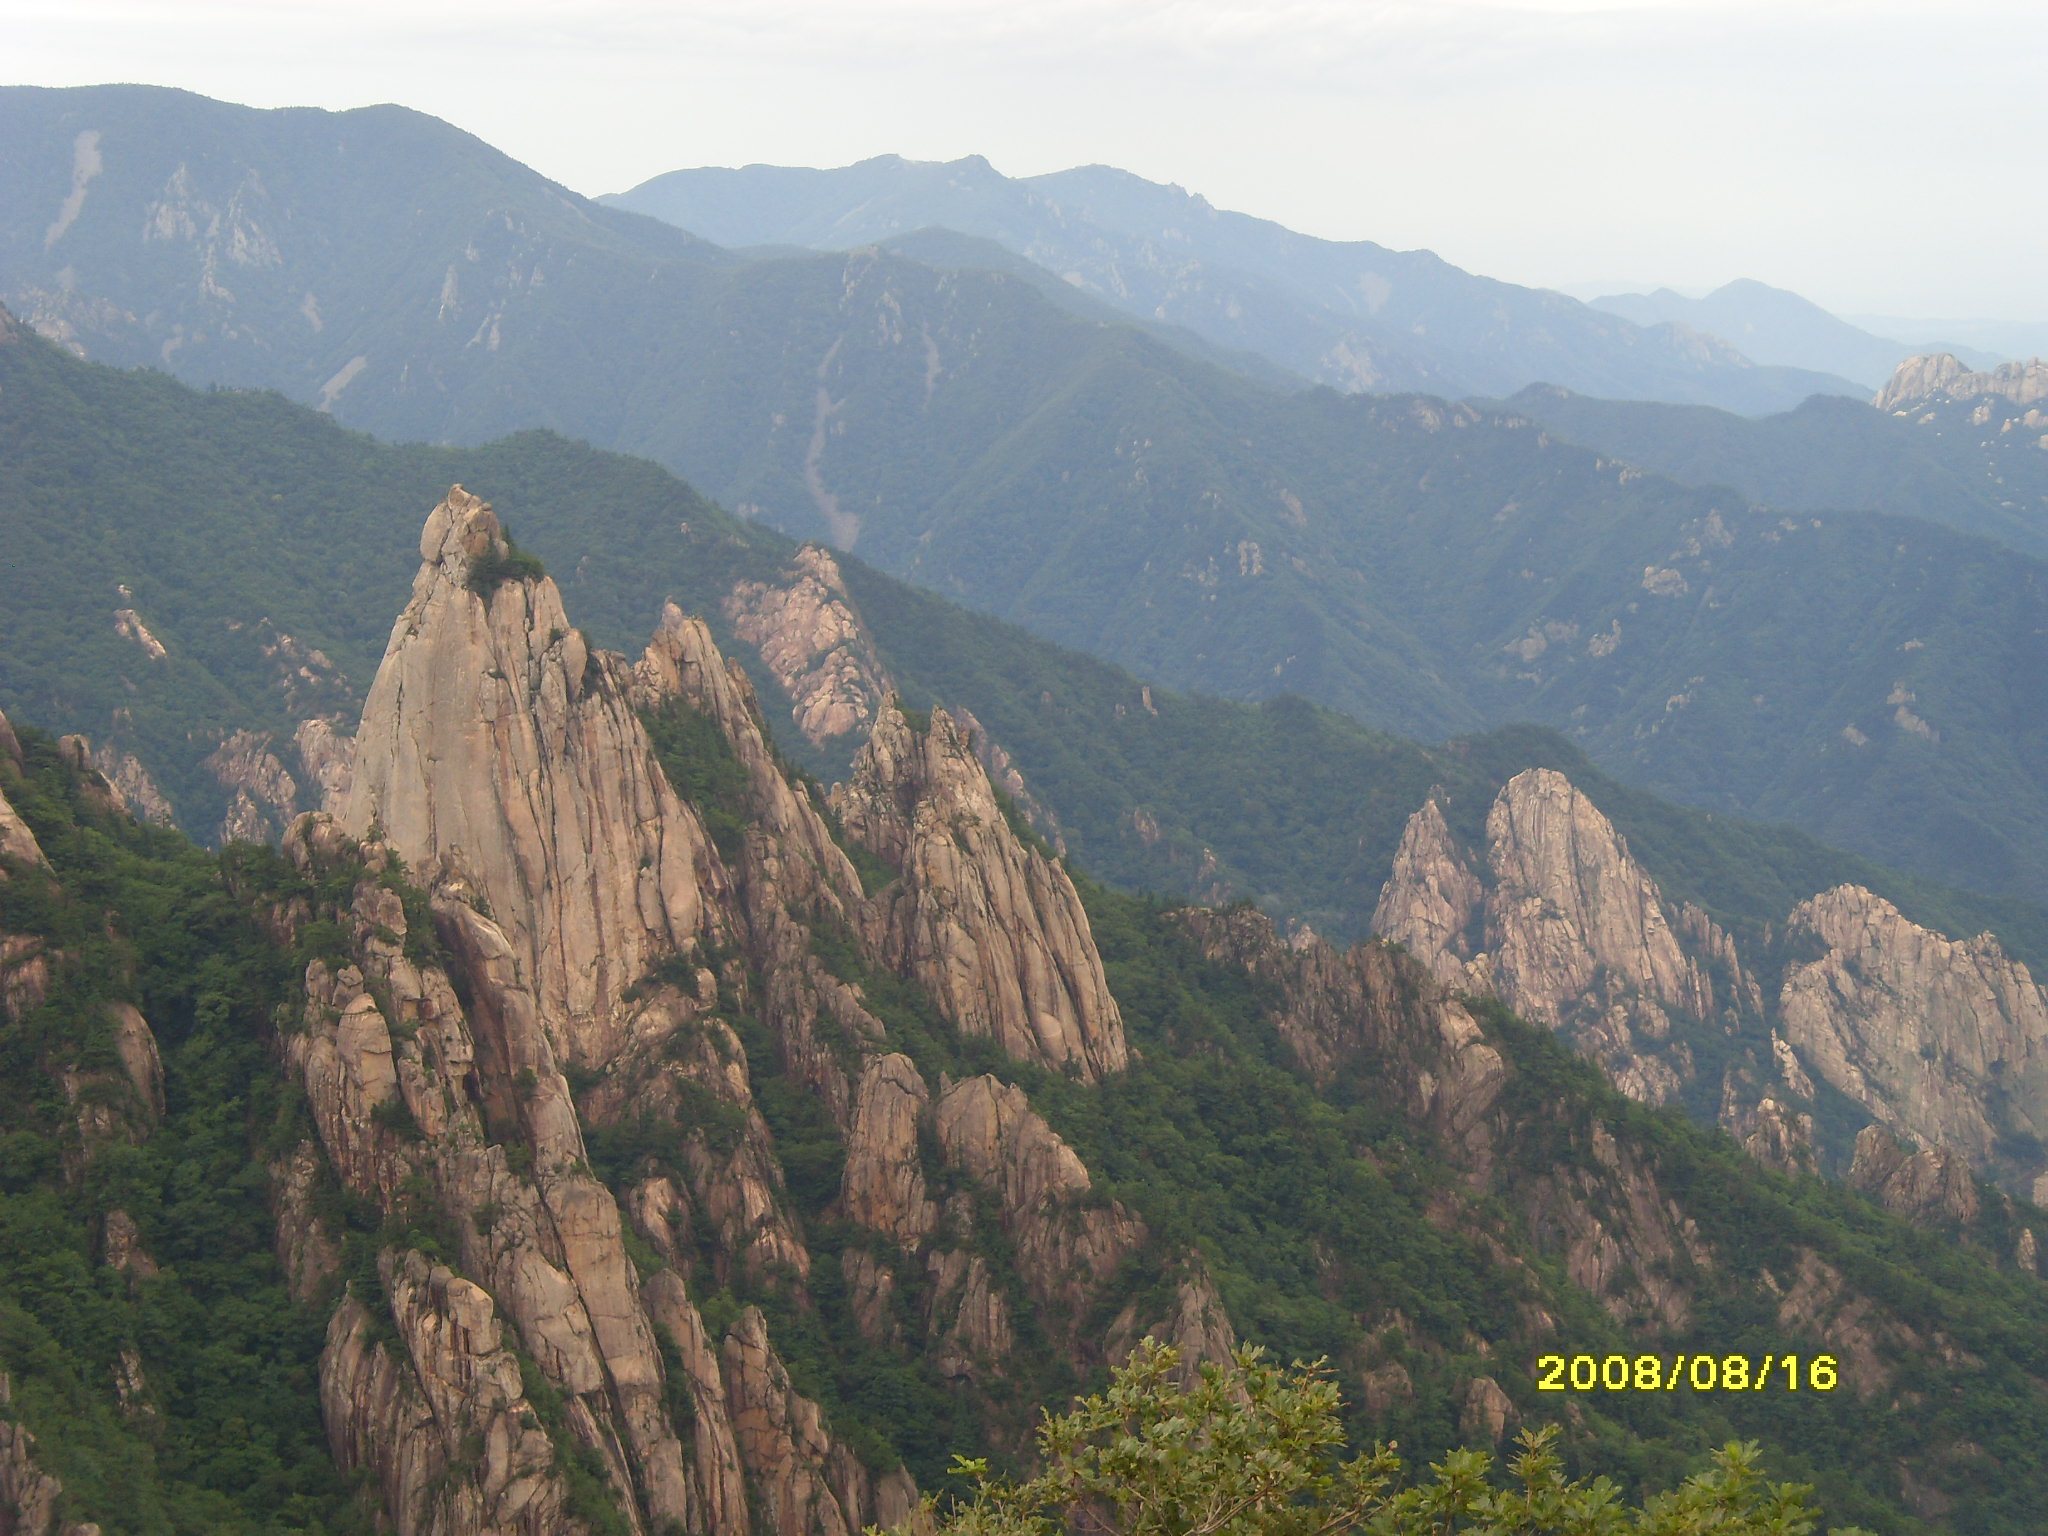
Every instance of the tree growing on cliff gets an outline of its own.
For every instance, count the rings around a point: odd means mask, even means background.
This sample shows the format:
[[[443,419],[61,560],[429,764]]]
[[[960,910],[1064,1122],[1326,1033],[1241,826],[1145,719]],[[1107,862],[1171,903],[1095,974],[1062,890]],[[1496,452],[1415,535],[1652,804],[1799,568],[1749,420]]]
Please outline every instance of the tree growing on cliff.
[[[1193,1383],[1184,1385],[1178,1351],[1148,1339],[1114,1375],[1108,1389],[1041,1423],[1037,1436],[1040,1471],[1023,1481],[994,1476],[985,1460],[958,1458],[955,1466],[974,1491],[945,1509],[928,1500],[922,1517],[944,1536],[1317,1536],[1710,1536],[1810,1536],[1820,1519],[1803,1486],[1770,1483],[1760,1474],[1755,1445],[1731,1444],[1715,1454],[1714,1467],[1637,1507],[1628,1506],[1609,1479],[1568,1480],[1556,1450],[1554,1425],[1523,1434],[1506,1488],[1490,1481],[1491,1456],[1475,1449],[1452,1452],[1422,1482],[1407,1484],[1396,1448],[1384,1445],[1344,1460],[1338,1386],[1321,1364],[1279,1367],[1254,1347],[1240,1348],[1226,1366],[1204,1365]],[[1843,1528],[1833,1536],[1865,1536]]]

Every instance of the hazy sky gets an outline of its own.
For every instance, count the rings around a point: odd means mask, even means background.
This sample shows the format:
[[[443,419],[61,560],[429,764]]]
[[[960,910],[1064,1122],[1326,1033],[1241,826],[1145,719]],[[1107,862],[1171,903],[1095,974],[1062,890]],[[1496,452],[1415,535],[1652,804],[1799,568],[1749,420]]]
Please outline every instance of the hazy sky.
[[[666,0],[0,0],[0,80],[53,85],[125,80],[170,84],[253,105],[402,103],[446,118],[582,192],[614,191],[672,167],[757,162],[834,165],[889,151],[926,159],[981,153],[1010,175],[1105,161],[1312,233],[1430,249],[1465,267],[1515,281],[1562,286],[1605,280],[1700,290],[1741,275],[1796,289],[1839,311],[2048,320],[2042,257],[2048,253],[2048,5],[2041,0],[1379,0],[1253,4],[1222,0],[861,0],[835,4]]]

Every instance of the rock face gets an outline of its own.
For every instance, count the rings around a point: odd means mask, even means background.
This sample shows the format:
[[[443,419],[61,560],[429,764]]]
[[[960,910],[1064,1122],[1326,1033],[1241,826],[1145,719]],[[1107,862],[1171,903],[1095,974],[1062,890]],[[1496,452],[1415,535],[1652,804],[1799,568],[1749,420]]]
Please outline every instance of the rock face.
[[[100,1536],[99,1526],[60,1524],[57,1511],[64,1485],[41,1468],[36,1460],[36,1437],[7,1414],[12,1396],[9,1375],[0,1371],[0,1530],[11,1536]]]
[[[1092,1183],[1088,1171],[1074,1152],[1031,1107],[1023,1091],[986,1076],[943,1085],[934,1116],[937,1139],[948,1160],[997,1192],[1004,1229],[1016,1245],[1016,1264],[1028,1290],[1039,1303],[1064,1315],[1070,1329],[1078,1327],[1087,1298],[1143,1240],[1143,1225],[1119,1203],[1084,1204]]]
[[[427,522],[421,571],[365,707],[342,817],[303,816],[285,839],[287,854],[328,891],[336,869],[357,870],[346,950],[308,965],[305,1014],[284,1044],[319,1135],[279,1163],[280,1248],[298,1296],[331,1295],[339,1251],[312,1198],[322,1164],[360,1201],[412,1219],[424,1201],[459,1233],[459,1256],[386,1251],[382,1302],[348,1293],[331,1320],[322,1383],[337,1456],[372,1475],[399,1530],[467,1532],[580,1528],[560,1467],[565,1453],[602,1467],[614,1501],[633,1529],[840,1536],[914,1511],[916,1487],[901,1469],[865,1466],[789,1378],[759,1309],[745,1308],[722,1340],[709,1333],[691,1295],[693,1277],[780,1293],[807,1309],[813,1266],[753,1084],[756,1070],[730,1017],[742,1009],[767,1031],[781,1071],[819,1103],[845,1141],[844,1173],[830,1213],[878,1233],[891,1247],[847,1249],[841,1266],[861,1329],[880,1344],[924,1343],[944,1374],[971,1385],[1006,1372],[1026,1307],[1078,1364],[1104,1357],[1082,1324],[1145,1230],[1123,1207],[1094,1198],[1087,1169],[1015,1088],[987,1078],[929,1084],[852,982],[824,963],[821,933],[854,946],[861,966],[921,984],[944,1016],[1034,1062],[1093,1078],[1126,1064],[1124,1037],[1076,891],[1062,869],[1012,832],[967,741],[943,714],[923,733],[887,707],[846,804],[852,832],[902,873],[871,897],[812,789],[782,768],[744,674],[719,654],[706,627],[670,606],[637,664],[585,650],[545,577],[487,580],[512,554],[491,509],[457,487]],[[730,755],[713,790],[720,842],[660,765],[655,739]],[[651,1148],[608,1188],[590,1174],[584,1126],[635,1126]],[[1213,1292],[1194,1291],[1172,1322],[1198,1347],[1231,1335]],[[973,1247],[980,1221],[998,1222],[1017,1265],[1004,1277]],[[433,934],[418,933],[400,869],[426,883]],[[534,1442],[535,1369],[564,1407]],[[807,578],[829,597],[838,573],[813,559]],[[272,918],[287,933],[311,915],[297,907]]]
[[[722,605],[737,637],[755,648],[792,701],[792,716],[800,731],[815,745],[862,736],[871,728],[893,688],[856,613],[833,555],[820,545],[806,545],[798,551],[781,585],[745,580],[735,586]]]
[[[220,843],[271,841],[296,815],[298,811],[298,784],[271,749],[270,734],[244,730],[231,733],[201,764],[233,798],[216,837]]]
[[[1560,1023],[1583,1004],[1602,972],[1634,997],[1633,1016],[1647,1019],[1649,1007],[1675,1008],[1703,1016],[1711,1008],[1711,992],[1697,966],[1680,947],[1659,891],[1631,857],[1625,841],[1581,793],[1555,770],[1535,769],[1516,775],[1502,790],[1487,821],[1489,861],[1496,882],[1487,913],[1487,945],[1496,982],[1509,1005],[1547,1022]]]
[[[849,1155],[843,1177],[841,1203],[847,1218],[889,1236],[905,1247],[914,1247],[930,1233],[937,1220],[937,1207],[927,1197],[918,1135],[931,1107],[929,1089],[907,1056],[890,1054],[869,1058],[860,1082],[848,1140]]]
[[[1493,990],[1514,1010],[1559,1029],[1605,1065],[1622,1091],[1653,1104],[1670,1099],[1693,1070],[1684,1043],[1672,1039],[1674,1015],[1701,1020],[1714,1016],[1716,995],[1701,953],[1720,958],[1734,970],[1734,1004],[1747,1004],[1753,991],[1726,937],[1702,912],[1673,908],[1628,851],[1626,841],[1589,800],[1555,769],[1532,769],[1517,775],[1502,788],[1486,821],[1485,881],[1458,847],[1434,797],[1410,819],[1373,919],[1374,932],[1401,942],[1442,982],[1475,990]]]
[[[537,1536],[569,1528],[565,1488],[554,1467],[555,1450],[524,1392],[518,1362],[506,1347],[492,1300],[483,1289],[414,1253],[383,1258],[383,1279],[404,1352],[402,1357],[378,1345],[371,1315],[355,1300],[346,1301],[330,1319],[321,1379],[322,1410],[341,1464],[376,1469],[385,1507],[400,1531],[492,1531]]]
[[[294,730],[294,745],[306,777],[317,791],[317,803],[312,807],[339,816],[345,810],[352,776],[354,747],[353,739],[336,729],[337,721],[325,716],[303,719]]]
[[[1966,1226],[1976,1221],[1980,1208],[1975,1182],[1964,1159],[1947,1148],[1933,1147],[1915,1152],[1905,1147],[1880,1126],[1868,1126],[1859,1134],[1848,1182],[1907,1219],[1923,1225]]]
[[[1402,943],[1436,978],[1450,986],[1461,986],[1484,937],[1473,929],[1483,909],[1485,889],[1455,842],[1434,795],[1408,821],[1371,923],[1373,933]]]
[[[1919,402],[1943,398],[1965,399],[1987,394],[2003,396],[2017,405],[2031,405],[2048,398],[2048,363],[2040,359],[2008,362],[1986,372],[1974,372],[1952,354],[1940,353],[1912,357],[1901,362],[1873,402],[1876,409],[1900,413]]]
[[[0,856],[24,865],[42,867],[47,862],[32,831],[8,801],[4,793],[0,793]],[[4,714],[0,714],[0,754],[18,773],[23,765],[23,758],[18,741]],[[4,878],[4,870],[0,870],[0,878]]]
[[[4,793],[0,793],[0,856],[26,866],[39,867],[46,864],[43,853],[32,831],[6,799]]]
[[[1538,768],[1510,779],[1490,809],[1479,855],[1461,848],[1434,796],[1409,820],[1373,919],[1374,931],[1401,944],[1441,983],[1456,990],[1492,991],[1517,1012],[1555,1027],[1603,1065],[1621,1090],[1651,1103],[1670,1101],[1696,1077],[1694,1041],[1729,1061],[1719,1086],[1720,1120],[1759,1161],[1787,1172],[1813,1170],[1816,1081],[1840,1092],[1891,1131],[1920,1146],[1947,1148],[1972,1169],[2027,1193],[2048,1176],[2048,1159],[2015,1151],[2048,1141],[2048,993],[1988,935],[1957,942],[1908,921],[1893,905],[1861,887],[1841,886],[1798,904],[1765,959],[1783,971],[1770,998],[1732,938],[1697,907],[1670,902],[1631,856],[1625,840],[1586,797],[1556,771]]]
[[[466,1009],[444,969],[407,958],[408,921],[399,896],[379,881],[391,855],[371,844],[351,913],[355,962],[338,967],[316,958],[307,972],[307,1016],[287,1041],[287,1060],[303,1081],[323,1152],[345,1189],[391,1212],[412,1211],[429,1199],[460,1232],[463,1279],[402,1250],[385,1251],[383,1289],[405,1354],[392,1354],[355,1301],[331,1320],[321,1379],[330,1436],[342,1465],[373,1470],[401,1529],[559,1530],[566,1497],[546,1435],[530,1438],[517,1364],[500,1347],[497,1318],[503,1314],[569,1408],[568,1432],[594,1449],[651,1520],[686,1520],[692,1508],[681,1447],[662,1407],[662,1361],[622,1244],[621,1223],[609,1192],[586,1172],[580,1127],[532,993],[519,982],[512,944],[491,922],[452,897],[437,898],[438,941],[459,958],[470,1000]],[[310,818],[294,827],[286,851],[312,871],[355,856],[333,825]],[[457,1451],[479,1435],[490,1454],[451,1470]],[[302,1230],[298,1251],[318,1253]]]
[[[849,834],[898,870],[902,878],[879,896],[871,931],[888,964],[921,982],[947,1019],[967,1033],[992,1037],[1014,1058],[1093,1078],[1123,1069],[1128,1057],[1120,1015],[1109,991],[1081,902],[1066,872],[1011,831],[970,744],[944,710],[933,710],[928,729],[918,730],[894,705],[887,707],[834,804]]]
[[[545,1017],[561,1021],[558,1042],[572,1061],[604,1064],[625,1046],[624,994],[655,962],[720,934],[716,903],[726,879],[702,825],[661,775],[626,697],[623,669],[591,651],[567,620],[553,580],[530,576],[503,581],[487,594],[472,588],[472,576],[510,554],[499,522],[488,506],[457,486],[431,516],[421,538],[422,567],[366,701],[343,826],[359,838],[374,828],[416,867],[446,858],[461,868],[504,928]]]
[[[1411,1118],[1435,1131],[1472,1168],[1490,1167],[1492,1140],[1489,1117],[1507,1077],[1507,1065],[1463,1006],[1439,987],[1416,993],[1406,959],[1384,944],[1364,944],[1341,952],[1319,938],[1282,944],[1269,919],[1253,911],[1195,912],[1185,919],[1200,949],[1212,959],[1236,965],[1277,988],[1284,1001],[1272,1015],[1277,1030],[1304,1070],[1321,1083],[1332,1081],[1343,1067],[1369,1061],[1380,1065],[1382,1080],[1397,1089]]]
[[[1779,1006],[1784,1034],[1813,1072],[1869,1111],[1879,1123],[1923,1146],[1943,1146],[2025,1188],[2045,1170],[2037,1163],[2019,1164],[2001,1149],[2001,1137],[2048,1138],[2048,993],[1988,935],[1955,942],[1907,921],[1892,904],[1859,887],[1843,886],[1801,903],[1787,923],[1788,938],[1822,949],[1817,957],[1787,966]]]
[[[121,805],[139,819],[163,826],[176,826],[176,817],[170,803],[141,762],[135,756],[103,741],[92,753],[92,761]]]

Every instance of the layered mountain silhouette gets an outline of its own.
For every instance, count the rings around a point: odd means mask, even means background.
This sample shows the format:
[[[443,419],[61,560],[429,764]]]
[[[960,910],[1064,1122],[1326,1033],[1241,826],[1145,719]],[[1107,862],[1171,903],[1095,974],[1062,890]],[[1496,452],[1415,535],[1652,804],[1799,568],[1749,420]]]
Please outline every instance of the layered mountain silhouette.
[[[932,253],[931,231],[941,229],[991,241],[1129,315],[1178,323],[1220,345],[1257,354],[1305,378],[1347,391],[1423,390],[1444,395],[1505,393],[1538,380],[1597,395],[1709,403],[1740,411],[1784,410],[1812,393],[1854,392],[1854,386],[1821,370],[1761,366],[1722,340],[1666,317],[1622,323],[1562,295],[1474,276],[1427,252],[1396,252],[1368,242],[1330,242],[1210,205],[1204,198],[1103,165],[1012,180],[978,156],[941,164],[884,156],[834,171],[765,166],[673,171],[602,201],[652,215],[724,245],[782,245],[838,250],[874,245]]]
[[[2037,752],[2036,575],[2030,562],[1923,522],[1757,510],[1742,493],[1689,489],[1556,440],[1523,412],[1319,390],[1284,394],[1143,332],[1052,301],[1042,280],[870,251],[743,258],[645,218],[583,201],[434,120],[397,110],[267,114],[140,87],[5,95],[10,155],[0,282],[33,328],[93,357],[167,367],[195,380],[273,386],[387,438],[470,443],[536,424],[661,461],[740,514],[856,552],[875,565],[1168,685],[1258,699],[1296,692],[1381,727],[1428,738],[1521,718],[1550,723],[1637,784],[1718,809],[1792,820],[1826,839],[1980,890],[2038,891],[2048,808]]]

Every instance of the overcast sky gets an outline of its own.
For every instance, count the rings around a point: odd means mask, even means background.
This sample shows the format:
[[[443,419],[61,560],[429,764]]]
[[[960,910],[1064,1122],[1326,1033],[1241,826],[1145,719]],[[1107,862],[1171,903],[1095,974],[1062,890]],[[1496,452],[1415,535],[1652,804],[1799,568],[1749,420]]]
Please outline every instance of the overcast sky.
[[[1840,312],[2048,320],[2042,257],[2048,253],[2048,5],[2041,0],[1361,0],[1004,0],[747,0],[348,0],[0,0],[0,79],[45,86],[143,80],[259,106],[401,103],[448,119],[583,193],[615,191],[673,167],[764,162],[834,166],[883,152],[947,159],[978,152],[1012,175],[1106,162],[1315,234],[1431,249],[1466,268],[1523,283],[1707,288],[1741,275],[1796,289]]]

